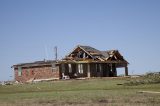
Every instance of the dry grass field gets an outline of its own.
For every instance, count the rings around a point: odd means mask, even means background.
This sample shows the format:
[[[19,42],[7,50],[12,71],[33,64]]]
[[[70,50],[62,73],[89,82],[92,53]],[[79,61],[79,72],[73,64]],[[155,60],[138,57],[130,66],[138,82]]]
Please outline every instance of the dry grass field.
[[[31,84],[27,84],[9,85],[0,86],[0,106],[82,106],[80,105],[87,106],[160,106],[160,93],[138,93],[141,91],[145,91],[160,92],[160,83],[152,84],[146,83],[148,84],[143,84],[133,85],[131,86],[127,84],[124,84],[130,82],[131,78],[98,78],[96,79],[76,80],[72,80],[45,82]]]

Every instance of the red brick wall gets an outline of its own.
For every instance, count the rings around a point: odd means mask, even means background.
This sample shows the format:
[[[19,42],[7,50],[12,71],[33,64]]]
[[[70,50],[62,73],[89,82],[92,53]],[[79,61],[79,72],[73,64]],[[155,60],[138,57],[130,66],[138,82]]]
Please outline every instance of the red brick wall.
[[[18,76],[18,69],[16,68],[14,69],[15,73],[15,80],[19,82],[25,82],[32,79],[40,79],[55,78],[59,78],[59,72],[58,68],[52,69],[52,67],[50,66],[43,66],[39,67],[26,68],[22,68],[22,75],[20,76]]]

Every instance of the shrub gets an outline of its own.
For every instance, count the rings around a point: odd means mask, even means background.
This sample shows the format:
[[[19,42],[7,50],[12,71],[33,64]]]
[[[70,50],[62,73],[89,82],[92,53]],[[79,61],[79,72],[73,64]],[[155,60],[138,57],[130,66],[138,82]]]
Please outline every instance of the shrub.
[[[130,81],[124,84],[124,85],[135,86],[133,85],[147,84],[151,84],[160,83],[160,72],[155,72],[151,73],[147,73],[141,77],[137,79],[133,79]]]

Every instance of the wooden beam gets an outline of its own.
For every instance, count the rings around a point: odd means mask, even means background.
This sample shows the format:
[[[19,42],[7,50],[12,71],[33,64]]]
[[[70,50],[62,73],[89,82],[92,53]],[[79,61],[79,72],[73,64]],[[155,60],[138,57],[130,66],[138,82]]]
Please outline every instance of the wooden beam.
[[[138,93],[147,93],[156,94],[160,94],[160,92],[152,91],[138,91]]]

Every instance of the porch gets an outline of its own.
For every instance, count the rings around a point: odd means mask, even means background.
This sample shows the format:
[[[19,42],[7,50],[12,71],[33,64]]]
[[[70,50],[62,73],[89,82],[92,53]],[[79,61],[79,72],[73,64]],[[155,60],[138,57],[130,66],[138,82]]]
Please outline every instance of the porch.
[[[94,77],[116,77],[117,75],[117,68],[124,68],[125,72],[125,76],[128,76],[128,69],[127,64],[113,63],[60,63],[62,64],[58,64],[60,76],[61,80],[62,79],[66,77],[73,79],[71,78],[76,78],[89,77],[87,78]]]

